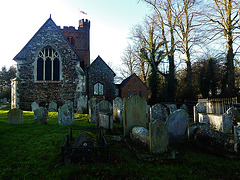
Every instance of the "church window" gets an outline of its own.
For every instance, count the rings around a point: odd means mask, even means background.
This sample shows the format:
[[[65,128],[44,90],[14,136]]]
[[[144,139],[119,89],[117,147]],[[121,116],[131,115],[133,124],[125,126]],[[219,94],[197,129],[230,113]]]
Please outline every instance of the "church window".
[[[55,50],[50,47],[47,47],[40,51],[37,57],[37,80],[40,81],[59,81],[60,77],[60,62],[59,55]]]
[[[94,95],[103,95],[103,84],[99,83],[96,83],[94,86]]]

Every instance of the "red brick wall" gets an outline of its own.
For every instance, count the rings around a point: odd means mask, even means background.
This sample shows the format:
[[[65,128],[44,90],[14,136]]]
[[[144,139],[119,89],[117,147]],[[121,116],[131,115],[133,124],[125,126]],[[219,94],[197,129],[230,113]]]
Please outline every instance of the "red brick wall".
[[[66,27],[66,26],[62,29],[60,29],[66,38],[72,46],[80,58],[84,60],[84,63],[87,68],[90,64],[90,53],[89,32],[90,24],[88,22],[84,22],[86,25],[82,27],[79,26],[78,29],[75,29],[75,27]],[[74,40],[73,41],[73,42],[70,41]]]
[[[129,97],[129,93],[128,93],[130,90],[131,94],[137,93],[136,94],[140,95],[139,91],[140,92],[141,90],[141,97],[144,97],[147,101],[148,97],[148,92],[147,88],[140,79],[136,76],[132,76],[128,81],[121,89],[121,98],[125,98]]]

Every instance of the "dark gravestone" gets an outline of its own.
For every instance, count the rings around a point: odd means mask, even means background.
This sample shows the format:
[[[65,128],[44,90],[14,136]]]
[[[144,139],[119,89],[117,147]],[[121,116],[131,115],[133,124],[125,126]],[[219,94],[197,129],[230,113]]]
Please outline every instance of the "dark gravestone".
[[[84,132],[83,132],[76,137],[74,141],[73,148],[74,148],[71,155],[71,162],[76,163],[80,161],[88,161],[92,159],[93,153],[93,149],[95,141],[95,137],[91,134]]]
[[[171,143],[175,142],[179,142],[183,141],[186,129],[190,119],[188,114],[185,110],[179,109],[170,114],[167,120],[169,136],[169,142]]]

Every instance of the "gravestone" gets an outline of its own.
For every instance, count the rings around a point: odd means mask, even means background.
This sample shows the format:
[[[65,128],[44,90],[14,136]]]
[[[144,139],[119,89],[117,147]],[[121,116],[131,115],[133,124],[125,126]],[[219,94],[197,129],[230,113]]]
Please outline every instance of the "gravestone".
[[[57,112],[58,111],[57,107],[57,103],[55,102],[50,102],[49,107],[49,112]]]
[[[68,106],[69,110],[73,112],[73,102],[70,100],[68,100],[64,103]]]
[[[114,99],[113,102],[113,120],[116,121],[120,122],[122,125],[122,118],[123,120],[122,116],[122,112],[121,114],[123,106],[123,102],[121,98],[119,97],[118,97]]]
[[[234,151],[238,153],[239,153],[240,149],[240,126],[234,126],[234,143],[235,141],[234,147]]]
[[[3,98],[3,104],[7,104],[7,98]]]
[[[182,141],[184,139],[184,135],[188,124],[190,119],[188,114],[185,110],[179,109],[177,110],[171,114],[169,116],[167,120],[169,136],[169,141],[170,143],[178,141]]]
[[[186,104],[184,104],[179,108],[185,110],[188,114],[188,108]]]
[[[99,112],[99,127],[102,127],[109,130],[113,128],[113,120],[112,113],[103,112]]]
[[[95,123],[96,123],[97,119],[97,108],[96,110],[97,106],[96,108],[98,101],[98,99],[93,97],[93,99],[92,97],[89,101],[89,121]]]
[[[48,122],[48,113],[47,109],[43,107],[40,107],[34,111],[34,122],[37,124],[47,124]]]
[[[222,116],[222,121],[220,127],[220,131],[224,133],[232,133],[232,126],[233,118],[230,114],[224,113]]]
[[[8,124],[23,124],[23,111],[20,109],[11,109],[10,111],[9,109],[8,116]]]
[[[151,106],[150,105],[146,105],[146,116],[147,126],[149,124],[150,120],[150,110]]]
[[[166,104],[166,105],[169,110],[170,115],[171,114],[175,111],[177,110],[177,108],[176,104]]]
[[[73,111],[69,108],[67,104],[65,104],[59,108],[58,111],[58,121],[59,125],[73,125],[74,123],[74,115]]]
[[[108,129],[112,129],[113,120],[112,113],[112,104],[109,102],[105,100],[103,100],[97,104],[96,112],[98,116],[97,123],[97,127],[103,126],[103,127]]]
[[[135,126],[145,127],[146,129],[146,122],[147,124],[146,117],[146,106],[147,104],[145,99],[135,94],[126,99],[124,99],[124,105],[123,120],[124,136],[127,137],[129,136],[132,129]]]
[[[131,139],[136,142],[144,146],[149,147],[150,139],[149,140],[150,135],[149,137],[149,132],[146,128],[142,127],[134,126],[136,127],[133,127],[130,135]]]
[[[162,122],[166,122],[166,121],[168,117],[168,113],[167,110],[163,105],[159,104],[155,104],[155,105],[151,107],[150,112],[150,122],[152,122],[156,120],[157,119],[164,121]]]
[[[109,102],[105,100],[103,100],[99,102],[97,106],[98,106],[98,111],[101,112],[112,112],[112,104]]]
[[[197,103],[196,106],[193,107],[194,119],[194,123],[198,123],[199,121],[199,117],[198,113],[206,113],[206,106],[202,103]]]
[[[152,121],[149,126],[150,144],[150,151],[155,154],[161,154],[166,152],[168,147],[169,142],[168,131],[168,127],[167,123],[166,123],[161,120],[155,119],[157,120]]]
[[[37,102],[33,102],[31,105],[32,111],[34,111],[39,108],[39,104]]]

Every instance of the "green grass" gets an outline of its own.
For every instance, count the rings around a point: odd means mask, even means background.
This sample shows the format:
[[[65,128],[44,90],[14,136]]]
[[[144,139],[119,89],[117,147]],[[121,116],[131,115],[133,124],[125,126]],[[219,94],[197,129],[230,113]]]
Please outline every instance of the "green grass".
[[[61,166],[60,148],[64,141],[67,133],[69,132],[69,126],[59,126],[57,120],[57,113],[49,113],[49,125],[38,125],[33,123],[33,112],[24,111],[24,120],[23,125],[11,125],[7,124],[7,117],[8,109],[0,110],[0,179],[63,179],[152,179],[240,179],[240,161],[221,158],[199,150],[191,146],[187,146],[179,149],[179,158],[175,160],[161,160],[153,162],[143,162],[138,160],[133,152],[129,150],[126,144],[122,141],[120,142],[108,140],[110,147],[110,162],[87,162],[76,164]],[[88,115],[79,115],[75,121],[74,128],[87,127],[93,127],[96,125],[88,123]],[[116,134],[120,133],[120,129],[114,126],[117,130]],[[111,137],[108,134],[107,138]]]

